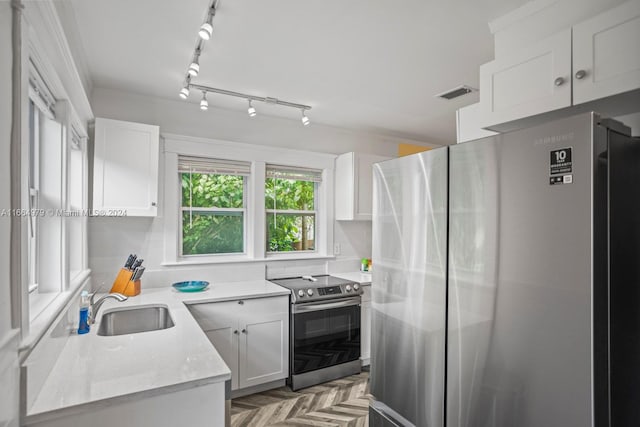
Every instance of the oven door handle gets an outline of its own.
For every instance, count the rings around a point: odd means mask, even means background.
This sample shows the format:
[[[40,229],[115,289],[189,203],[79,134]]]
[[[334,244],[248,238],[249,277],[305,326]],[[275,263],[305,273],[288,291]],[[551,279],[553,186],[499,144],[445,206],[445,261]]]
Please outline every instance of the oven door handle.
[[[296,304],[292,305],[292,313],[296,314],[301,313],[319,311],[332,309],[353,306],[357,305],[361,305],[361,297],[357,297],[355,298],[351,298],[331,303],[324,303],[302,304]]]

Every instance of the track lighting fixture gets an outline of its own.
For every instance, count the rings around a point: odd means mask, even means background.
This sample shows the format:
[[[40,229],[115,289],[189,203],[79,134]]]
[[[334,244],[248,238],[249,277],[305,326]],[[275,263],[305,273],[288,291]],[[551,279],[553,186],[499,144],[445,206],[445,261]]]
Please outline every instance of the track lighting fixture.
[[[187,99],[189,95],[190,91],[188,84],[181,89],[179,94],[182,99]]]
[[[202,94],[203,95],[201,100],[200,103],[200,109],[204,111],[208,110],[208,101],[206,97],[206,91],[203,91]]]
[[[253,104],[254,101],[261,102],[273,105],[278,105],[298,109],[302,112],[302,118],[301,120],[304,126],[308,126],[310,124],[310,120],[306,115],[306,111],[311,109],[312,106],[290,102],[271,97],[263,97],[211,87],[192,83],[188,78],[183,89],[193,89],[202,91],[202,98],[200,103],[200,107],[203,111],[208,109],[208,103],[206,95],[211,92],[223,95],[245,99],[248,103],[248,107],[247,112],[250,117],[256,116],[256,110]],[[181,90],[181,97],[183,92],[182,90]]]
[[[212,21],[214,15],[211,12],[208,16],[208,17],[206,22],[202,24],[198,33],[200,38],[204,40],[209,40],[212,35],[213,30]],[[213,11],[216,9],[212,9]]]
[[[210,0],[210,4],[205,22],[200,27],[198,31],[199,36],[196,42],[191,62],[187,70],[183,86],[179,93],[182,99],[188,99],[191,89],[202,91],[202,98],[200,102],[200,106],[201,110],[208,110],[209,104],[207,98],[207,93],[210,92],[235,97],[242,98],[248,102],[248,107],[247,112],[250,117],[255,117],[257,113],[256,109],[252,104],[254,101],[283,106],[302,110],[302,122],[305,126],[309,125],[310,121],[305,115],[305,111],[311,109],[309,105],[300,104],[284,101],[271,97],[256,96],[192,83],[192,79],[198,75],[200,70],[199,59],[205,45],[205,41],[211,39],[213,32],[213,27],[212,23],[215,16],[219,0]]]

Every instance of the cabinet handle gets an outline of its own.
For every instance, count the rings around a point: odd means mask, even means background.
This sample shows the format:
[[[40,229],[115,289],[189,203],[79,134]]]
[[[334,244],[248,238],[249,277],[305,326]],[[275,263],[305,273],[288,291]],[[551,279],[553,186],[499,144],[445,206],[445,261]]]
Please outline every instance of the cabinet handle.
[[[240,305],[244,305],[244,301],[243,300],[239,300],[238,303]]]
[[[247,333],[246,329],[242,329],[242,333],[244,334],[248,334]]]
[[[587,74],[585,70],[580,70],[575,73],[575,78],[579,80],[584,78]]]
[[[555,87],[556,86],[562,86],[560,85],[564,84],[565,80],[563,77],[559,77],[554,80]]]
[[[238,330],[234,330],[234,332],[233,333],[237,335],[238,334]]]
[[[152,202],[151,205],[153,207],[157,206],[157,203],[156,202]]]

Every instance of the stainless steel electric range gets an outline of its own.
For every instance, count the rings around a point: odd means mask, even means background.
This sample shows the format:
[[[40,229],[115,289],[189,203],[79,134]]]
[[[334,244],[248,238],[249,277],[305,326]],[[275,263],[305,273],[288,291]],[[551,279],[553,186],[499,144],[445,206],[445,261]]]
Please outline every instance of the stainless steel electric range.
[[[338,378],[359,373],[361,369],[360,352],[361,339],[360,334],[361,308],[361,298],[362,290],[358,283],[326,275],[306,276],[271,280],[272,282],[291,290],[290,325],[290,372],[288,383],[292,389],[296,390]]]

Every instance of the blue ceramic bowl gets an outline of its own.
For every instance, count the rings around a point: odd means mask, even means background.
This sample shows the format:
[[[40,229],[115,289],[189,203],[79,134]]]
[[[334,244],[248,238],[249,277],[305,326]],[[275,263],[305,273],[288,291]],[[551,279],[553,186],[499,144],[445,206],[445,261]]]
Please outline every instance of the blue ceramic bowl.
[[[172,285],[175,289],[181,292],[197,292],[202,291],[209,286],[209,282],[205,281],[185,281],[183,282],[179,282]]]

